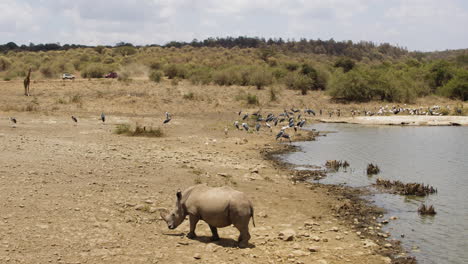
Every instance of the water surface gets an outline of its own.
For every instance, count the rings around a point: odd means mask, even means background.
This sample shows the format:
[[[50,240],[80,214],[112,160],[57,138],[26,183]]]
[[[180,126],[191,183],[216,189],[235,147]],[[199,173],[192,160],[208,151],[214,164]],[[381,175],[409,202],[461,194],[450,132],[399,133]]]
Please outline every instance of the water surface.
[[[285,161],[298,165],[324,165],[327,160],[346,160],[351,164],[348,169],[329,174],[321,183],[330,184],[345,184],[356,187],[369,186],[379,177],[392,180],[399,180],[406,183],[415,182],[428,184],[438,189],[438,193],[423,197],[412,197],[379,193],[369,198],[374,202],[387,210],[386,218],[397,215],[400,220],[392,221],[383,229],[390,231],[393,237],[402,241],[403,245],[422,263],[468,263],[468,127],[411,127],[389,126],[367,126],[347,124],[317,124],[310,127],[322,131],[334,131],[325,137],[318,137],[316,141],[296,143],[303,151],[288,154],[284,156]],[[419,216],[416,209],[423,202],[434,205],[437,212],[436,216]],[[369,177],[366,174],[367,163],[377,164],[381,170],[380,175]],[[406,235],[403,239],[400,234]]]

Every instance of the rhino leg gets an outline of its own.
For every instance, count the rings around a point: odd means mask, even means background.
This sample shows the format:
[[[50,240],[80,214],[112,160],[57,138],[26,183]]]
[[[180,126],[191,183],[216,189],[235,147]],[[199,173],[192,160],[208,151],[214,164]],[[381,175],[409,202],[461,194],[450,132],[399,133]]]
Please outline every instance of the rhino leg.
[[[238,238],[239,247],[241,248],[245,248],[248,247],[248,242],[251,237],[249,232],[248,225],[248,221],[247,224],[237,225],[234,226],[239,230],[240,234]]]
[[[199,217],[193,215],[189,215],[190,229],[190,231],[187,235],[188,238],[192,239],[196,237],[196,233],[195,232],[196,226],[199,220]]]
[[[211,241],[216,241],[220,240],[217,230],[217,228],[213,226],[209,225],[210,228],[212,233]]]

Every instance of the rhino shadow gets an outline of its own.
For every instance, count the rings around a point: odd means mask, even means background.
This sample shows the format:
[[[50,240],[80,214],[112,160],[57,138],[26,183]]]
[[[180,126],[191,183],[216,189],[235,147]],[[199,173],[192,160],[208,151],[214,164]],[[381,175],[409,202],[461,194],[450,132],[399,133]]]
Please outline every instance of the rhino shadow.
[[[207,244],[212,243],[219,246],[226,248],[238,248],[239,243],[235,240],[230,238],[220,238],[220,239],[216,241],[212,241],[211,238],[211,236],[198,236],[192,239],[193,240],[198,241]],[[249,243],[247,247],[248,248],[255,248],[255,245]]]

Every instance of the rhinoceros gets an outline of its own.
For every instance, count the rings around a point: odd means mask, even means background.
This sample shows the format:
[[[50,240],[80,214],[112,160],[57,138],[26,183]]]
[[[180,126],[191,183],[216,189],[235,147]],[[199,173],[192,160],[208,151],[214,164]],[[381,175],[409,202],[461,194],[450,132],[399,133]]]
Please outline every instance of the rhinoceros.
[[[166,210],[161,212],[161,216],[167,224],[169,229],[174,229],[180,225],[189,214],[190,227],[190,231],[186,236],[192,239],[196,237],[195,231],[196,225],[200,219],[204,221],[210,226],[212,234],[211,241],[219,240],[217,229],[228,226],[232,224],[239,230],[240,234],[238,240],[240,248],[247,247],[250,238],[249,229],[249,223],[251,216],[254,227],[254,212],[252,204],[245,194],[228,187],[209,187],[203,184],[199,184],[188,188],[182,192],[179,190],[176,194],[176,206],[170,213]]]

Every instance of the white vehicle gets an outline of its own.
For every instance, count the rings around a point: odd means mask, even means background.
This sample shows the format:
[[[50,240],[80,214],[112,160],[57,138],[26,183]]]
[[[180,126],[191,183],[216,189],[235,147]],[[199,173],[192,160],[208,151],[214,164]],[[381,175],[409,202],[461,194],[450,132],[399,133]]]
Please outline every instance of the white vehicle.
[[[65,79],[74,80],[75,78],[75,76],[71,74],[67,73],[64,73],[62,76],[62,80],[67,80]]]

